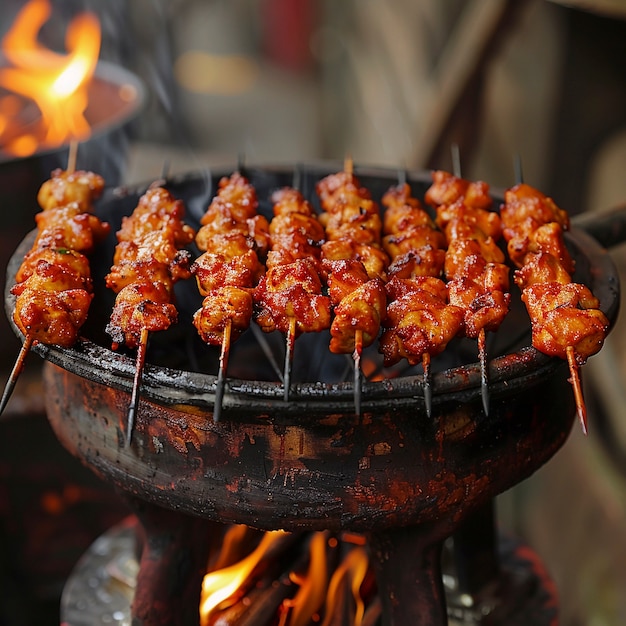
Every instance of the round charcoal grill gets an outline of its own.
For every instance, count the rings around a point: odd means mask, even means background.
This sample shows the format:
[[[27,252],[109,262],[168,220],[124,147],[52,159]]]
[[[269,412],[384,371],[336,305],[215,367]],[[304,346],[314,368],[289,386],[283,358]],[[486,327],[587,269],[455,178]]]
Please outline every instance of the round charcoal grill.
[[[446,611],[438,559],[442,541],[460,528],[467,517],[489,506],[492,498],[530,475],[557,451],[569,435],[576,409],[566,362],[546,357],[530,346],[529,320],[517,293],[513,293],[511,312],[497,333],[488,336],[490,406],[488,414],[483,410],[476,342],[455,339],[443,354],[433,359],[431,416],[424,409],[422,371],[418,368],[383,368],[375,345],[363,353],[364,372],[374,372],[363,382],[360,413],[355,413],[351,359],[328,352],[328,334],[302,335],[296,342],[290,397],[286,403],[277,365],[284,359],[284,337],[248,330],[232,347],[220,422],[213,419],[219,353],[200,342],[190,320],[201,301],[193,280],[177,285],[180,324],[151,338],[132,443],[123,446],[135,364],[134,355],[112,352],[104,330],[114,300],[100,280],[111,267],[115,236],[96,252],[92,265],[97,292],[83,339],[72,350],[38,345],[32,348],[49,362],[44,371],[49,419],[61,443],[94,471],[138,502],[146,527],[172,527],[183,517],[186,523],[241,523],[262,529],[355,531],[367,533],[383,599],[385,624],[446,624]],[[622,238],[622,217],[620,213],[601,224],[590,222],[586,227],[596,238],[574,227],[566,238],[577,267],[574,279],[590,286],[612,324],[617,316],[619,290],[617,272],[597,237],[611,245]],[[244,173],[258,191],[261,212],[271,217],[270,193],[295,181],[315,205],[315,182],[342,165],[325,163],[298,168],[246,167]],[[166,186],[187,204],[188,222],[197,227],[221,177],[233,171],[224,169],[166,180]],[[98,205],[98,215],[111,222],[114,233],[146,187],[109,191]],[[398,181],[397,171],[357,167],[355,173],[376,199]],[[133,610],[137,624],[158,624],[147,616],[157,592],[140,572]],[[422,197],[432,180],[427,172],[405,174],[415,196]],[[9,265],[9,285],[32,239],[23,241]],[[12,313],[13,299],[6,295],[7,313]]]

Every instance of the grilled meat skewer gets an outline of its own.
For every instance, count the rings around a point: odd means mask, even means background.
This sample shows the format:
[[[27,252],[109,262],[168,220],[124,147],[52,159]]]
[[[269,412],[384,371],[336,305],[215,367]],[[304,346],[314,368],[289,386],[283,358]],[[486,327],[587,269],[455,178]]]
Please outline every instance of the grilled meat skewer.
[[[583,432],[587,433],[587,412],[582,393],[578,369],[591,356],[601,349],[609,327],[609,321],[599,308],[599,302],[587,287],[572,280],[574,264],[564,242],[564,233],[569,227],[569,216],[554,201],[529,185],[520,183],[506,191],[501,213],[503,224],[503,231],[510,257],[518,269],[515,273],[515,281],[522,291],[522,298],[531,320],[533,346],[542,352],[568,361],[579,419]]]
[[[105,180],[94,172],[57,170],[41,186],[37,198],[42,211],[35,216],[37,228],[35,240],[16,274],[15,283],[10,292],[16,297],[13,319],[25,338],[0,402],[0,414],[4,410],[24,365],[29,349],[36,343],[69,347],[74,345],[86,320],[93,296],[90,265],[87,255],[92,253],[95,247],[109,233],[109,225],[99,220],[93,213],[93,204],[103,191]]]
[[[190,276],[191,255],[184,247],[194,239],[195,231],[184,223],[185,208],[182,201],[175,199],[164,187],[152,186],[141,197],[131,215],[123,218],[120,230],[116,234],[118,242],[116,246],[112,266],[105,279],[106,285],[117,295],[106,331],[112,338],[112,348],[116,350],[123,346],[129,349],[137,349],[136,368],[127,423],[126,446],[130,446],[139,399],[139,393],[149,337],[149,333],[166,330],[178,321],[178,312],[175,305],[174,283]]]
[[[220,180],[217,193],[201,219],[201,227],[196,236],[196,243],[203,253],[191,266],[200,293],[204,298],[202,305],[194,314],[193,323],[203,341],[209,345],[221,346],[213,419],[219,421],[221,413],[229,355],[232,343],[249,327],[253,312],[253,291],[265,269],[260,259],[264,258],[269,247],[269,227],[266,219],[257,213],[258,203],[256,192],[247,179],[238,172],[234,172],[230,177],[224,177]]]

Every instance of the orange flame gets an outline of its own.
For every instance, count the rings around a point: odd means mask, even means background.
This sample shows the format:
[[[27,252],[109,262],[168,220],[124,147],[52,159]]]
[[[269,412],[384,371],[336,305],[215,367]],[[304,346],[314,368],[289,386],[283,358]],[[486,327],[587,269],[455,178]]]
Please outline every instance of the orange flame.
[[[338,611],[351,611],[350,626],[362,626],[365,614],[365,602],[362,592],[362,587],[369,569],[369,559],[363,535],[342,534],[342,541],[347,550],[340,564],[330,573],[328,553],[339,546],[339,540],[325,532],[315,532],[310,535],[308,565],[305,571],[291,572],[288,579],[298,587],[295,594],[281,602],[276,617],[278,626],[308,626],[313,622],[329,626]],[[244,558],[234,563],[233,559],[246,535],[246,527],[234,525],[226,535],[213,570],[204,577],[200,602],[200,626],[220,623],[219,612],[242,601],[248,589],[253,586],[256,574],[265,559],[271,559],[273,554],[281,547],[281,541],[289,540],[289,533],[282,531],[267,531],[254,551]]]
[[[12,66],[0,69],[0,87],[35,103],[40,112],[41,118],[29,126],[15,117],[9,120],[6,111],[10,109],[15,113],[14,95],[6,96],[0,100],[0,145],[4,151],[22,157],[32,154],[39,148],[54,148],[72,140],[82,140],[90,135],[90,127],[84,115],[88,102],[87,87],[96,67],[100,49],[101,36],[99,20],[92,14],[86,12],[78,15],[73,19],[66,30],[65,43],[67,54],[59,54],[42,46],[37,39],[40,29],[50,16],[51,10],[49,0],[30,0],[19,13],[12,27],[1,42],[2,51]],[[3,134],[8,136],[6,140],[2,140]]]
[[[351,550],[340,565],[335,571],[328,586],[328,590],[325,613],[326,616],[322,626],[329,626],[329,625],[334,614],[340,587],[346,580],[349,585],[354,602],[355,608],[353,626],[361,626],[365,611],[364,601],[360,593],[361,587],[369,568],[369,561],[366,549],[358,547]]]
[[[326,547],[327,543],[327,534],[322,532],[315,532],[311,538],[309,567],[305,576],[299,576],[292,573],[291,580],[301,586],[294,598],[283,601],[282,625],[287,614],[290,608],[288,624],[292,626],[307,626],[310,622],[312,617],[322,607],[326,594],[328,579],[328,571]]]
[[[283,531],[270,531],[265,534],[254,551],[240,561],[230,566],[208,573],[203,580],[200,605],[200,620],[201,626],[207,626],[212,611],[239,591],[256,567],[273,544],[287,533]]]

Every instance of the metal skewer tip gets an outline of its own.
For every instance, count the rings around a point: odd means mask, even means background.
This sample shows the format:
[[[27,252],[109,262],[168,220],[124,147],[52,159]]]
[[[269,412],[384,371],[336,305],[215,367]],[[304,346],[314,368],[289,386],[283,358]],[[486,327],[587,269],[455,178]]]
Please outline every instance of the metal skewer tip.
[[[2,397],[0,400],[0,415],[3,413],[14,390],[20,375],[24,368],[26,358],[33,344],[34,340],[32,336],[27,336],[16,359],[15,363],[5,387]]]
[[[481,377],[481,392],[483,408],[485,415],[489,416],[489,406],[490,402],[489,397],[489,385],[488,366],[486,344],[486,333],[483,327],[480,332],[478,338],[478,349]]]
[[[297,163],[294,168],[292,180],[292,187],[297,190],[300,190],[302,185],[303,171],[303,167],[301,163]]]
[[[452,167],[453,173],[457,178],[461,178],[461,172],[462,174],[461,166],[460,149],[458,143],[453,143],[451,147],[452,161]]]
[[[245,153],[244,151],[240,151],[237,156],[237,164],[236,168],[238,173],[243,175],[245,168]]]
[[[432,397],[431,374],[430,364],[431,360],[429,353],[425,352],[422,356],[423,376],[423,394],[425,405],[426,414],[430,418],[432,414]]]
[[[521,155],[517,154],[514,157],[514,175],[516,184],[523,184],[524,180]]]
[[[361,362],[361,358],[363,346],[363,341],[362,330],[355,330],[355,346],[353,354],[354,364],[354,403],[355,413],[360,416],[361,410],[362,382]]]
[[[135,420],[138,410],[140,395],[140,390],[144,367],[146,358],[147,346],[149,338],[149,331],[145,326],[141,332],[137,353],[134,378],[130,403],[128,411],[126,436],[125,441],[125,447],[129,448],[131,444],[135,424]]]
[[[578,364],[576,360],[574,346],[568,346],[566,350],[567,357],[570,373],[570,377],[569,381],[572,385],[574,392],[576,406],[578,415],[582,430],[584,435],[588,435],[587,420],[587,414],[586,407],[583,396],[578,368]]]
[[[227,369],[231,343],[232,320],[228,320],[224,328],[224,332],[222,340],[221,351],[219,361],[219,367],[216,385],[213,418],[214,424],[220,421],[224,395]]]
[[[292,364],[293,364],[293,356],[295,344],[297,319],[296,317],[289,317],[289,326],[286,341],[286,347],[283,377],[284,393],[283,395],[285,403],[289,401],[290,388]]]

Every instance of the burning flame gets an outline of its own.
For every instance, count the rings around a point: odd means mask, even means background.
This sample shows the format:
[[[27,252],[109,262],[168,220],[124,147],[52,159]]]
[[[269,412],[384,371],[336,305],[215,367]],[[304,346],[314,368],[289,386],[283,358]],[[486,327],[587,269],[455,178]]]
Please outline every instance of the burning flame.
[[[283,601],[283,610],[280,626],[287,623],[291,626],[307,626],[310,622],[312,617],[322,606],[326,595],[328,576],[328,570],[326,550],[327,540],[326,533],[318,532],[312,535],[310,547],[310,563],[306,575],[302,576],[292,573],[291,580],[301,586],[293,599]],[[288,614],[290,621],[285,621]]]
[[[362,535],[342,534],[342,544],[327,532],[313,532],[308,537],[308,565],[289,572],[289,583],[297,590],[276,605],[275,626],[308,626],[312,623],[329,626],[335,622],[337,614],[341,613],[348,619],[351,626],[362,626],[366,613],[363,585],[370,570],[369,558]],[[253,588],[264,565],[288,546],[293,535],[283,531],[270,531],[265,533],[255,550],[243,559],[234,562],[246,535],[246,527],[233,525],[224,538],[220,552],[211,572],[204,577],[201,593],[200,608],[200,625],[205,626],[230,623],[229,618],[220,616],[220,612],[225,611],[239,603],[245,605],[246,594]],[[337,554],[339,548],[343,554],[339,563],[328,555]]]
[[[362,584],[368,571],[369,565],[369,560],[365,549],[360,546],[351,550],[340,565],[335,571],[328,586],[328,592],[326,600],[326,616],[322,626],[330,626],[331,621],[334,613],[334,608],[337,604],[337,599],[341,585],[348,584],[353,598],[355,607],[353,624],[356,626],[361,626],[365,611],[365,604],[360,592]]]
[[[99,20],[92,14],[86,12],[78,15],[73,19],[66,30],[65,43],[67,54],[59,54],[42,46],[37,39],[40,30],[51,14],[50,0],[30,0],[19,13],[12,27],[2,41],[1,49],[11,66],[0,68],[0,86],[12,93],[0,99],[0,145],[4,151],[21,157],[28,156],[41,147],[52,148],[73,140],[84,140],[90,133],[90,127],[84,115],[88,102],[87,88],[95,70],[99,56],[101,37]],[[28,125],[14,116],[16,112],[15,94],[33,102],[39,110],[41,117],[35,124]],[[27,108],[26,104],[20,108],[20,112]]]
[[[201,626],[207,626],[211,612],[221,604],[236,594],[251,575],[256,567],[273,544],[286,534],[284,531],[270,531],[265,534],[253,552],[240,561],[232,565],[209,573],[204,577],[201,591],[200,614],[200,620]]]

